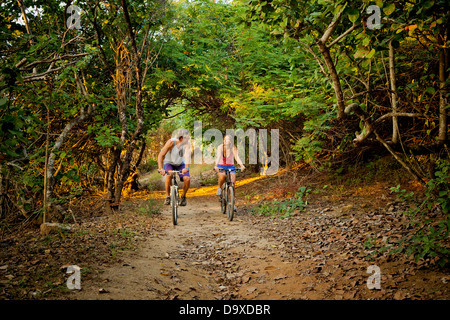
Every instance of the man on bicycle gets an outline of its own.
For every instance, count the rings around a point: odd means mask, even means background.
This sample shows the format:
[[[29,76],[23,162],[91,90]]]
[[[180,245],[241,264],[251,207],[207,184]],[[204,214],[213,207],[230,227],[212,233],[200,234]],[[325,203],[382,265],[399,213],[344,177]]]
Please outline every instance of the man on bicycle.
[[[177,171],[181,171],[180,179],[183,183],[183,191],[181,199],[180,206],[186,206],[186,194],[190,185],[189,165],[190,161],[190,154],[189,131],[185,129],[180,129],[174,138],[169,139],[165,144],[158,156],[158,170],[163,177],[165,175],[165,171],[169,171],[173,170]],[[170,205],[170,188],[172,176],[170,172],[166,177],[165,184],[166,194],[165,205]]]
[[[217,195],[220,196],[222,195],[222,187],[226,179],[226,174],[222,172],[219,172],[219,169],[230,169],[235,170],[234,159],[239,164],[242,172],[246,169],[242,162],[238,154],[236,146],[232,143],[232,139],[230,135],[226,135],[223,140],[222,144],[218,146],[216,159],[214,168],[218,175],[218,184]],[[236,172],[232,171],[230,175],[231,181],[234,185],[236,178]]]

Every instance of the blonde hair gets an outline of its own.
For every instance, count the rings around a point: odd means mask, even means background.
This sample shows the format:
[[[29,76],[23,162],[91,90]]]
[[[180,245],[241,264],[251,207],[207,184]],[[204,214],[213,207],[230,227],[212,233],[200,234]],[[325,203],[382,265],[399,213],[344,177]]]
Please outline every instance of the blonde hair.
[[[226,134],[223,138],[222,145],[223,143],[223,155],[227,156],[226,155],[226,148],[225,139],[227,136],[230,140],[232,145],[233,145],[233,138],[230,134]],[[233,148],[232,149],[233,151]]]

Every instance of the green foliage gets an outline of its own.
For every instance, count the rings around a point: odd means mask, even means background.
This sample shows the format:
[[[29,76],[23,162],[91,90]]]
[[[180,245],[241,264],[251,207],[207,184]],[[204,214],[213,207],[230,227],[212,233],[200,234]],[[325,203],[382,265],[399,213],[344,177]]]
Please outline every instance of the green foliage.
[[[139,213],[150,217],[161,214],[162,209],[161,202],[156,199],[149,197],[147,201],[144,202],[142,206],[139,207]]]
[[[297,211],[304,211],[308,203],[304,198],[307,197],[311,189],[307,189],[306,187],[300,187],[294,197],[287,200],[278,201],[274,199],[272,202],[259,205],[256,209],[252,210],[256,213],[267,216],[278,216],[283,219],[290,217]]]
[[[449,210],[450,198],[450,185],[448,173],[450,169],[450,164],[448,160],[437,162],[438,169],[435,173],[435,179],[430,179],[427,183],[424,198],[417,206],[413,206],[404,213],[409,216],[409,223],[414,231],[404,237],[397,242],[389,244],[379,249],[378,253],[381,254],[386,251],[391,254],[397,254],[402,252],[409,256],[413,256],[416,262],[421,259],[430,259],[441,266],[447,265],[450,261],[450,249],[448,240],[450,229],[450,214]],[[391,188],[391,192],[396,193],[398,197],[402,202],[415,204],[415,194],[412,192],[407,192],[398,185]],[[373,246],[373,243],[370,238],[366,244],[369,248]]]
[[[8,3],[0,6],[0,163],[3,185],[10,189],[2,191],[9,194],[8,200],[20,204],[24,202],[28,213],[38,210],[37,205],[42,205],[46,139],[48,129],[48,152],[52,150],[59,135],[75,119],[89,108],[95,108],[95,113],[72,128],[56,153],[54,167],[55,171],[54,188],[57,201],[67,202],[69,197],[79,196],[82,190],[101,187],[98,177],[104,177],[109,165],[111,150],[118,146],[122,130],[117,113],[116,89],[113,77],[118,44],[127,37],[125,20],[119,3],[105,1],[100,4],[92,1],[76,3],[83,11],[80,30],[66,28],[66,4],[58,1],[23,1],[26,10],[31,36],[22,23],[17,22],[23,17],[18,3]],[[128,0],[129,11],[138,44],[146,40],[146,46],[154,49],[148,57],[155,65],[160,64],[157,60],[159,50],[168,39],[163,27],[172,16],[172,5],[167,4],[160,12],[161,3],[156,1],[140,1]],[[144,119],[144,131],[154,128],[163,117],[162,112],[167,108],[165,87],[158,87],[154,82],[153,69],[150,68],[144,81],[143,91]],[[130,90],[126,93],[128,102],[126,116],[128,124],[127,143],[136,126],[135,90]],[[48,74],[41,80],[29,80],[35,70],[37,74]],[[29,205],[27,200],[32,200],[33,206]],[[85,87],[87,95],[81,89]]]
[[[304,133],[302,137],[296,141],[292,148],[297,161],[301,160],[310,161],[314,160],[317,154],[322,151],[323,143],[323,139],[326,135],[327,130],[330,129],[330,120],[333,118],[332,113],[322,113],[316,117],[305,121],[303,129]]]
[[[396,193],[398,198],[402,201],[406,203],[411,202],[414,192],[412,191],[408,193],[407,193],[405,189],[401,189],[401,185],[399,184],[395,187],[390,187],[390,188],[391,193]]]
[[[310,0],[305,1],[273,0],[232,1],[179,1],[166,3],[163,15],[156,12],[158,1],[128,0],[131,20],[138,43],[154,48],[148,59],[152,64],[146,75],[143,88],[144,132],[159,126],[192,128],[193,120],[204,120],[204,126],[250,128],[280,128],[286,143],[297,161],[313,161],[325,153],[338,154],[351,147],[355,130],[364,131],[363,123],[347,120],[336,124],[336,99],[322,52],[317,48],[317,42],[338,14],[343,13],[327,43],[343,90],[345,104],[359,103],[374,120],[390,111],[387,50],[390,42],[395,49],[398,94],[402,112],[420,112],[423,117],[400,121],[402,142],[434,142],[437,128],[439,87],[436,65],[440,48],[448,48],[448,43],[439,43],[438,39],[448,39],[448,1],[365,1],[361,2]],[[67,30],[63,5],[57,0],[46,1],[40,0],[32,3],[42,10],[39,14],[28,12],[32,35],[16,20],[21,17],[21,10],[13,0],[0,6],[0,160],[3,183],[11,189],[6,191],[18,204],[33,198],[38,205],[42,203],[46,134],[48,128],[50,150],[66,125],[89,106],[95,107],[95,114],[73,128],[57,154],[55,182],[61,204],[80,195],[94,177],[104,177],[114,148],[119,146],[122,129],[117,114],[116,90],[113,77],[117,55],[117,46],[126,36],[125,24],[119,3],[86,1],[77,3],[84,9],[82,30]],[[410,213],[420,231],[410,239],[410,254],[421,255],[441,254],[440,247],[448,230],[449,193],[448,186],[448,166],[442,165],[427,185],[426,200]],[[63,69],[52,74],[44,81],[28,82],[24,80],[32,71],[27,65],[58,55],[88,53],[68,66],[69,59],[58,59],[53,67]],[[307,189],[300,189],[294,198],[261,205],[259,213],[288,217],[298,210],[305,210]],[[369,30],[365,24],[367,7],[374,3],[382,8],[383,24],[381,29]],[[128,140],[134,131],[136,93],[133,89],[126,91],[127,101]],[[438,206],[445,217],[436,225],[424,214],[430,212]],[[377,124],[385,137],[390,135],[389,117]],[[412,202],[413,194],[403,193],[399,187],[393,190],[404,200]],[[50,63],[37,65],[37,73],[47,72]],[[77,79],[81,79],[89,95],[82,95]],[[11,164],[24,156],[25,148],[30,159]],[[149,203],[143,210],[145,214],[154,212]],[[40,210],[26,203],[26,210]],[[23,58],[27,59],[25,65],[16,66]],[[338,37],[354,27],[345,37]],[[151,23],[146,34],[147,21]],[[32,1],[24,1],[27,7]]]

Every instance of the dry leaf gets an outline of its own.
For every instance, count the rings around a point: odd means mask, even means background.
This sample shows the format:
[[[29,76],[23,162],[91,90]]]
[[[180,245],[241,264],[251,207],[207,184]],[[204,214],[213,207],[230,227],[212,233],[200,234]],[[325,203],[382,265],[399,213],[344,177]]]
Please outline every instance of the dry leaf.
[[[274,276],[274,280],[280,280],[286,278],[287,278],[287,276],[283,274],[281,274],[279,275],[275,277]]]

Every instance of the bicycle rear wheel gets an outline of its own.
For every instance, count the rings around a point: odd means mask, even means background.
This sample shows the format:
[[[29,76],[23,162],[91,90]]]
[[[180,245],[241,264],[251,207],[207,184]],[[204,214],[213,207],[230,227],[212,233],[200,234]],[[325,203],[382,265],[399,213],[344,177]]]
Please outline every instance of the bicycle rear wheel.
[[[178,191],[176,187],[172,187],[171,194],[171,201],[172,211],[173,225],[177,225],[178,211]]]
[[[229,221],[232,221],[234,216],[234,206],[235,202],[234,187],[230,186],[228,187],[227,196],[227,206],[226,211],[227,209],[227,214]]]

